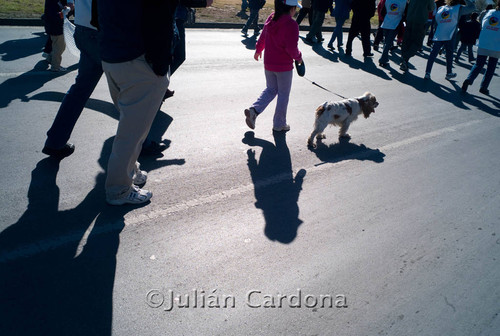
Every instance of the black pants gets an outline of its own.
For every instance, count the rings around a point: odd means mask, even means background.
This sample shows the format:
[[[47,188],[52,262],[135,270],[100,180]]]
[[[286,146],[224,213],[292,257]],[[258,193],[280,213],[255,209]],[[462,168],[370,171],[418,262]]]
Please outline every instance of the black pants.
[[[370,18],[360,18],[354,13],[352,20],[351,26],[349,30],[348,39],[346,46],[346,53],[352,53],[352,43],[354,39],[361,33],[362,44],[363,48],[363,54],[366,55],[370,54],[371,50],[370,41],[370,31],[371,29]]]

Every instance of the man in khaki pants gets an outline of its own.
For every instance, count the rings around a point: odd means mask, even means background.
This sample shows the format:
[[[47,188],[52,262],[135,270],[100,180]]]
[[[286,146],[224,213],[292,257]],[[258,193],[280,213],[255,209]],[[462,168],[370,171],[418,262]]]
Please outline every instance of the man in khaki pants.
[[[172,60],[171,51],[173,32],[173,15],[178,2],[174,0],[155,2],[149,2],[126,0],[102,0],[97,2],[97,9],[100,34],[100,47],[103,69],[106,75],[112,99],[120,114],[120,118],[109,161],[105,186],[107,202],[112,205],[137,204],[148,202],[153,193],[138,187],[146,182],[146,172],[140,170],[137,161],[142,144],[148,133],[169,83],[169,67]]]

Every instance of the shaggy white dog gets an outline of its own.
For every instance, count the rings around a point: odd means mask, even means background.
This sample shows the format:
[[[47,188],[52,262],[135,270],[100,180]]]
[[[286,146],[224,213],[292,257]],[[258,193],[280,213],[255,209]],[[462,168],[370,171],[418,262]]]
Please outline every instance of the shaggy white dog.
[[[344,138],[351,139],[347,131],[351,123],[357,119],[360,114],[363,114],[365,118],[368,118],[370,114],[375,112],[375,109],[379,104],[373,94],[366,92],[363,96],[355,98],[344,99],[344,100],[333,102],[326,102],[318,107],[316,110],[316,117],[313,131],[308,139],[308,146],[314,147],[314,138],[315,136],[318,142],[325,138],[323,131],[330,124],[340,126],[339,134],[339,138]]]

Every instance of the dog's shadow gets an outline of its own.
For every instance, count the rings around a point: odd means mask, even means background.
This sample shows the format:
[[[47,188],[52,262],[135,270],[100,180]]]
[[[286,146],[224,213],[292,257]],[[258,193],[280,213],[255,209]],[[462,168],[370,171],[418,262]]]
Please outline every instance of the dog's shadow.
[[[378,149],[372,149],[362,144],[358,145],[350,142],[350,139],[340,137],[339,142],[327,145],[322,141],[318,141],[315,148],[309,146],[309,149],[316,154],[316,155],[322,162],[318,165],[328,163],[335,163],[347,160],[357,160],[364,161],[369,160],[378,163],[384,162],[385,154]]]

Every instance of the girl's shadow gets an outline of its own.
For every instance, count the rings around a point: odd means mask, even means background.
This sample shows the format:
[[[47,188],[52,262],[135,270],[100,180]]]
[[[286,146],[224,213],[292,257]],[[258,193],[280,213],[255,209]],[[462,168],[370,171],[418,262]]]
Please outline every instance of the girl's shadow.
[[[307,172],[303,169],[298,172],[294,178],[293,174],[290,153],[286,143],[286,133],[282,132],[274,132],[274,143],[261,139],[254,138],[254,132],[247,132],[244,139],[242,141],[250,146],[258,146],[263,148],[258,162],[255,156],[255,152],[252,148],[247,151],[248,159],[248,166],[254,186],[255,198],[256,198],[255,207],[262,209],[266,224],[264,232],[267,237],[271,240],[287,244],[292,242],[296,238],[298,229],[302,222],[299,218],[298,198],[302,187],[303,179]]]

